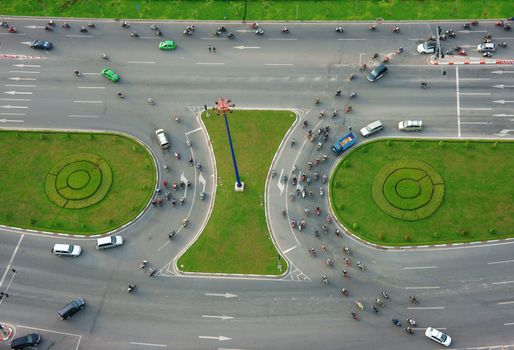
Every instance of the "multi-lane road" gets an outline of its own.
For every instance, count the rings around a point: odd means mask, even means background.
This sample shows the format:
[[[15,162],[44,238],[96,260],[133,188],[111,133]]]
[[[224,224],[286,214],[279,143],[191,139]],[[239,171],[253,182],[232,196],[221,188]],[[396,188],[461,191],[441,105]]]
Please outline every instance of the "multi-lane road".
[[[206,136],[197,118],[205,105],[211,106],[217,97],[229,97],[241,108],[293,108],[299,119],[286,136],[271,167],[279,174],[292,174],[292,167],[306,171],[306,162],[328,151],[327,143],[319,152],[304,136],[301,121],[307,118],[312,128],[331,126],[329,144],[351,125],[355,130],[378,118],[386,125],[381,136],[401,136],[395,126],[402,119],[422,119],[427,127],[422,136],[439,137],[513,138],[514,66],[436,66],[415,52],[416,43],[436,32],[437,25],[457,30],[457,37],[442,44],[449,48],[460,44],[477,57],[473,49],[488,30],[496,40],[506,41],[510,47],[498,50],[496,57],[512,58],[513,35],[485,22],[470,32],[459,32],[461,23],[402,23],[400,34],[390,33],[391,24],[383,24],[373,33],[365,23],[344,23],[345,33],[334,33],[335,23],[289,24],[290,34],[280,33],[281,24],[260,24],[266,34],[257,37],[246,23],[222,23],[237,36],[232,40],[211,36],[220,23],[198,23],[191,38],[181,35],[186,23],[159,23],[164,38],[177,41],[177,51],[158,51],[159,38],[149,29],[150,22],[132,22],[128,30],[115,21],[95,21],[96,28],[83,35],[77,29],[87,21],[69,21],[73,29],[42,30],[46,19],[5,19],[18,28],[18,35],[0,31],[0,127],[111,130],[132,135],[148,145],[159,163],[160,179],[192,181],[184,206],[151,208],[122,232],[127,244],[111,251],[95,251],[93,241],[4,228],[0,230],[0,289],[10,294],[0,302],[0,322],[13,325],[18,335],[36,330],[44,337],[39,349],[432,349],[438,346],[423,336],[424,326],[445,329],[454,338],[453,348],[483,348],[514,345],[513,241],[505,241],[396,251],[372,248],[347,236],[336,237],[332,223],[328,234],[315,238],[313,233],[327,215],[328,203],[315,192],[313,199],[288,201],[292,186],[281,184],[278,176],[268,181],[266,192],[268,220],[276,244],[290,262],[290,271],[281,279],[201,277],[177,273],[175,258],[192,242],[207,219],[213,191],[213,167]],[[368,83],[358,64],[375,65],[372,54],[390,55],[388,74],[376,83]],[[50,255],[51,244],[62,241],[79,242],[86,251],[77,259],[63,259]],[[58,320],[56,310],[74,296],[83,296],[88,302],[87,308],[66,322]],[[286,207],[288,218],[301,217],[305,208],[319,205],[324,215],[308,218],[306,232],[293,231],[280,212]],[[352,262],[363,261],[365,272],[349,266],[350,280],[341,279],[343,245],[353,250]],[[391,324],[391,318],[416,318],[419,329],[413,337]],[[172,143],[171,152],[160,151],[153,134],[158,127],[167,130]],[[384,289],[391,295],[380,316],[368,311],[373,299]],[[56,48],[49,52],[31,50],[26,43],[35,39],[51,40]],[[98,74],[106,65],[122,75],[120,83],[112,84]],[[146,258],[161,271],[152,279],[139,270],[139,262]],[[171,243],[166,236],[170,229],[177,229],[185,216],[192,222]],[[328,160],[316,169],[328,175],[335,160],[330,154]],[[340,110],[337,118],[317,119],[320,111]],[[186,163],[190,155],[204,166],[202,172]],[[125,287],[132,281],[138,285],[136,294],[128,294]],[[199,201],[198,192],[204,189],[210,194],[207,201]],[[408,296],[414,294],[421,302],[417,305],[408,304]],[[368,309],[362,312],[354,306],[357,297]],[[319,251],[316,259],[308,256],[309,246]],[[358,310],[360,321],[353,321],[348,313]],[[354,108],[349,114],[340,111],[348,102]],[[336,262],[332,269],[324,264],[327,256]],[[339,292],[344,286],[352,295],[345,299]],[[330,284],[324,287],[319,278],[327,274]],[[359,95],[349,102],[348,94],[353,89]],[[419,89],[420,81],[428,81],[428,89]],[[157,102],[153,107],[145,101],[149,96]],[[115,96],[118,90],[127,95],[123,100]],[[171,155],[176,151],[182,154],[180,162]],[[298,141],[294,148],[288,144],[293,136]],[[111,58],[107,61],[99,57],[103,51]],[[128,36],[135,29],[141,38]],[[216,46],[216,53],[208,51],[208,45]],[[313,105],[316,97],[322,98],[319,106]],[[403,54],[395,54],[398,47],[404,47]],[[341,88],[343,97],[333,96]],[[75,78],[74,68],[83,74]],[[349,82],[351,72],[358,76]]]

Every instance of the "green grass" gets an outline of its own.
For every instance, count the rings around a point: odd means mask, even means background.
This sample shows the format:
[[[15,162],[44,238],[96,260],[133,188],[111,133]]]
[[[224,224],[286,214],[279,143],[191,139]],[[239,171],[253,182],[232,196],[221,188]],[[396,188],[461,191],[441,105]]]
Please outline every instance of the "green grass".
[[[213,211],[208,223],[198,240],[193,245],[178,261],[178,266],[182,271],[277,275],[283,273],[287,267],[285,260],[281,259],[282,271],[278,269],[277,251],[274,246],[267,228],[263,200],[266,177],[273,158],[284,135],[294,121],[294,116],[288,111],[236,111],[228,116],[241,178],[245,185],[245,192],[234,192],[235,176],[223,117],[218,116],[202,117],[211,138],[216,161],[218,181]]]
[[[365,240],[382,245],[414,245],[472,241],[504,238],[514,236],[514,142],[478,141],[437,141],[400,139],[402,140],[378,140],[360,146],[346,155],[333,174],[331,180],[331,204],[338,217],[348,229]],[[373,183],[384,167],[394,162],[398,164],[409,164],[413,160],[418,160],[428,164],[440,175],[444,184],[444,198],[440,206],[428,217],[418,220],[396,218],[382,210],[374,199]],[[412,188],[396,188],[407,198],[415,192]],[[438,183],[437,175],[432,176]],[[385,186],[384,191],[391,191]]]
[[[0,142],[2,149],[0,160],[0,224],[9,226],[88,235],[107,232],[128,222],[142,211],[152,195],[156,179],[155,167],[149,152],[139,144],[124,136],[94,133],[0,131]],[[101,201],[86,208],[78,209],[64,208],[66,202],[52,201],[49,197],[54,197],[55,193],[47,195],[48,186],[52,185],[62,188],[62,179],[49,181],[47,175],[53,166],[65,158],[80,153],[99,155],[112,172],[112,184],[107,188],[93,183],[94,187],[108,192]],[[67,178],[82,187],[89,178],[81,172]],[[80,194],[69,192],[69,198]],[[65,190],[73,190],[69,187]]]
[[[24,0],[1,0],[0,5],[0,13],[7,15],[62,17],[125,18],[158,19],[232,20],[293,20],[298,21],[321,20],[374,20],[381,17],[387,20],[418,19],[460,19],[483,18],[501,18],[514,15],[514,2],[509,0],[363,0],[316,1],[312,0],[295,1],[251,0],[231,0],[105,0],[42,0],[38,1]]]

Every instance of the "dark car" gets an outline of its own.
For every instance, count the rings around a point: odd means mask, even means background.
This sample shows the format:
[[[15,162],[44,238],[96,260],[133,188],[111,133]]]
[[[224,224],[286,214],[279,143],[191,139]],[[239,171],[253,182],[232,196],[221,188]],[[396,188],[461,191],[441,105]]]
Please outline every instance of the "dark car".
[[[38,345],[41,339],[41,338],[39,334],[35,333],[32,333],[12,340],[11,345],[11,349],[17,350],[20,349],[24,349],[28,347]]]
[[[58,311],[58,314],[62,321],[69,318],[74,314],[85,307],[86,303],[84,299],[79,297],[77,297],[67,304],[62,308]]]
[[[32,48],[44,50],[50,50],[53,48],[53,44],[50,42],[43,40],[35,40],[30,43],[30,47]]]
[[[383,63],[375,68],[368,74],[367,79],[371,82],[373,82],[381,78],[387,71],[387,68]]]

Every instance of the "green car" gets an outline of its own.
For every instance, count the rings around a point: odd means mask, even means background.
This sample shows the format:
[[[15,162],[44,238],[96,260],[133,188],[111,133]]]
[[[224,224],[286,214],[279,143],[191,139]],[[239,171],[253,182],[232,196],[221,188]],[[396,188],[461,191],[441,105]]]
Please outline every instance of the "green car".
[[[168,40],[160,42],[159,47],[159,49],[164,50],[172,50],[176,49],[176,45],[174,41],[170,40]]]
[[[104,68],[101,72],[102,75],[109,80],[113,82],[115,82],[119,81],[120,77],[119,75],[109,68]]]

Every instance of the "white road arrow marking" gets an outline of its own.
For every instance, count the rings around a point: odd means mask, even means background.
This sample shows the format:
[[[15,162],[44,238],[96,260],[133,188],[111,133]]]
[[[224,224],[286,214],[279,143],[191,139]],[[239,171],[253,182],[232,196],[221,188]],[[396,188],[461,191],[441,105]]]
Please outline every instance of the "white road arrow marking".
[[[198,178],[200,183],[201,183],[203,187],[202,188],[202,192],[205,192],[206,182],[205,178],[202,175],[202,173],[200,173]]]
[[[514,88],[514,85],[508,85],[501,84],[493,86],[495,88],[503,89],[506,88]]]
[[[504,113],[500,114],[494,114],[493,117],[514,117],[514,114],[507,114]]]
[[[206,296],[215,296],[229,298],[233,298],[239,296],[234,294],[228,293],[220,294],[218,293],[205,293]]]
[[[208,339],[217,340],[221,342],[222,341],[230,340],[233,339],[228,337],[222,336],[199,336],[200,339]]]
[[[502,75],[503,74],[513,74],[514,72],[514,71],[510,71],[496,70],[498,71],[493,71],[490,73]]]
[[[41,66],[39,65],[32,65],[20,64],[16,64],[12,66],[24,68],[26,67],[27,68],[38,68]]]
[[[25,26],[25,28],[34,29],[42,29],[46,27],[44,26],[40,26],[33,25],[29,26]]]
[[[502,104],[510,103],[514,103],[514,101],[498,100],[492,102]]]
[[[4,92],[4,93],[12,95],[20,94],[21,95],[30,95],[34,93],[32,92],[27,92],[11,91],[8,91]]]
[[[186,184],[185,189],[184,198],[187,197],[187,183],[188,179],[185,177],[183,171],[180,178],[183,183]]]
[[[284,169],[282,169],[280,173],[280,175],[277,183],[277,187],[278,187],[280,191],[280,195],[282,195],[284,189],[284,185],[281,183],[280,178],[281,180],[283,175]]]
[[[203,318],[214,318],[218,319],[227,320],[234,319],[234,317],[225,315],[218,315],[220,316],[214,315],[202,315]]]
[[[32,100],[30,99],[26,99],[10,98],[0,98],[0,101],[12,101],[25,102],[29,102]]]
[[[0,108],[9,109],[25,109],[29,107],[27,106],[17,106],[7,105],[3,105],[1,106],[0,107]]]
[[[38,79],[34,78],[24,78],[18,77],[14,77],[12,78],[8,78],[9,80],[22,81],[34,81]]]
[[[0,122],[4,123],[9,122],[16,122],[20,123],[21,122],[25,122],[22,120],[14,120],[4,119],[0,119]]]
[[[260,49],[260,47],[248,46],[236,46],[233,48],[242,50],[247,49]]]
[[[501,133],[495,134],[495,135],[503,137],[508,135],[511,131],[514,131],[514,129],[504,129],[499,132]]]

